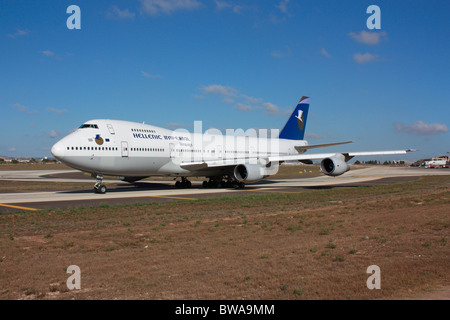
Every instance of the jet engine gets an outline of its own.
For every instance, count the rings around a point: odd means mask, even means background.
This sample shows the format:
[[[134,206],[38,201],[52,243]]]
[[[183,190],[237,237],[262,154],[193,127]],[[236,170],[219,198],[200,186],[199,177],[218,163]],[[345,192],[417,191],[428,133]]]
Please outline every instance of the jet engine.
[[[328,158],[326,158],[321,161],[320,168],[323,173],[330,176],[338,176],[350,170],[350,169],[349,165],[345,162],[345,159],[343,155],[338,155]]]
[[[257,181],[262,179],[267,176],[265,175],[264,174],[264,167],[263,169],[260,165],[254,164],[240,164],[235,167],[233,173],[235,179],[240,182],[244,182]]]

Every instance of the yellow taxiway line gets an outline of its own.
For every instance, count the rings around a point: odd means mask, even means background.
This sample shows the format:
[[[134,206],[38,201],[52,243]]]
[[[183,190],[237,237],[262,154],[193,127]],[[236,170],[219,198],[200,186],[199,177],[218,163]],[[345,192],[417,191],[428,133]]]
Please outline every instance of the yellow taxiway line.
[[[246,190],[244,191],[251,192],[264,192],[281,193],[287,193],[296,194],[300,193],[300,191],[298,192],[281,191],[279,191],[275,189],[272,189],[268,190]]]
[[[181,197],[165,196],[151,196],[149,197],[164,198],[174,199],[189,200],[197,200],[199,199],[193,198]]]
[[[39,209],[26,207],[16,206],[12,205],[0,204],[0,206],[12,208],[24,210],[35,211],[41,210]]]

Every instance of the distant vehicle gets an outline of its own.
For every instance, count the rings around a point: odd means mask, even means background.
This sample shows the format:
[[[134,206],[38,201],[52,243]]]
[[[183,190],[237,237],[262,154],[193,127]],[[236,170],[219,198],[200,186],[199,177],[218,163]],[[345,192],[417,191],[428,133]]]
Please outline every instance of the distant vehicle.
[[[450,168],[450,164],[448,158],[442,157],[444,158],[432,158],[432,160],[424,162],[424,167],[427,168]]]
[[[187,177],[205,176],[210,180],[202,182],[204,187],[214,187],[221,186],[243,188],[245,183],[260,180],[277,172],[279,163],[287,161],[300,161],[306,163],[321,159],[320,168],[323,173],[330,176],[339,176],[351,169],[346,162],[356,156],[366,156],[396,154],[404,154],[412,150],[308,154],[302,154],[311,149],[351,143],[351,141],[314,145],[309,145],[304,136],[310,101],[309,97],[303,96],[277,138],[270,138],[258,136],[243,136],[215,135],[174,131],[150,125],[126,121],[101,119],[89,121],[81,125],[78,129],[62,139],[52,147],[51,152],[56,159],[76,169],[90,173],[97,178],[94,188],[95,193],[106,193],[106,186],[102,183],[104,175],[118,176],[124,181],[133,182],[152,176],[169,176],[181,179],[174,184],[178,187],[190,188],[191,184]]]

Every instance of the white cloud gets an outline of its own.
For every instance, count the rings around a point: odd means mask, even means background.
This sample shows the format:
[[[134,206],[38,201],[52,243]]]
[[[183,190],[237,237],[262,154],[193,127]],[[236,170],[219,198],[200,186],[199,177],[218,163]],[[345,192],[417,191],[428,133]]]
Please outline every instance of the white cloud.
[[[274,116],[285,115],[289,115],[293,110],[282,110],[276,105],[270,102],[266,102],[261,98],[257,98],[244,94],[239,93],[237,89],[231,87],[214,84],[215,85],[206,86],[201,88],[205,94],[212,94],[221,96],[224,103],[233,104],[234,102],[234,108],[239,111],[246,112],[257,110],[265,110],[267,115]]]
[[[61,135],[60,131],[56,130],[51,130],[49,134],[50,138],[56,139],[57,138]]]
[[[248,112],[255,109],[255,106],[252,106],[248,104],[238,103],[235,105],[235,109],[236,109],[243,112]]]
[[[202,88],[203,92],[206,94],[212,94],[219,95],[222,97],[222,101],[225,103],[230,104],[235,102],[235,97],[239,96],[238,95],[238,91],[235,89],[231,87],[214,84],[215,85],[210,85]]]
[[[108,17],[113,18],[126,20],[124,19],[132,19],[135,17],[135,13],[134,12],[130,12],[129,9],[120,10],[118,6],[114,5],[108,10],[107,15]]]
[[[378,59],[378,55],[373,55],[369,53],[362,54],[360,53],[355,53],[353,57],[354,61],[358,63],[359,64],[366,64],[364,63],[372,62]]]
[[[322,47],[320,52],[321,54],[322,55],[327,58],[331,58],[331,55],[323,48]]]
[[[67,110],[65,109],[60,110],[62,109],[48,108],[47,109],[48,112],[52,112],[60,115],[67,112]]]
[[[276,15],[272,14],[271,14],[269,18],[269,21],[273,24],[280,24],[285,22],[286,21],[287,21],[286,17],[281,17],[281,18]]]
[[[170,122],[163,127],[168,128],[172,130],[178,130],[182,129],[191,128],[193,127],[193,124],[178,123],[174,122]]]
[[[271,54],[272,57],[279,58],[283,58],[287,57],[292,56],[292,52],[290,48],[289,47],[285,47],[287,48],[283,51],[273,51]]]
[[[160,75],[153,75],[143,71],[141,71],[141,75],[146,78],[160,79],[163,77]]]
[[[266,102],[262,104],[263,108],[266,110],[267,114],[272,115],[280,115],[280,108],[274,104],[269,102]]]
[[[143,13],[155,16],[162,13],[165,14],[170,14],[175,11],[184,10],[193,10],[199,8],[202,4],[196,0],[141,0],[142,7],[141,10]]]
[[[250,6],[242,5],[233,3],[229,1],[225,1],[215,0],[215,2],[217,10],[221,11],[227,9],[231,9],[234,13],[239,14],[246,10],[254,10],[257,8]]]
[[[25,106],[18,103],[14,104],[13,106],[16,110],[20,112],[30,114],[34,114],[38,112],[35,110],[29,110],[29,108]]]
[[[282,0],[278,6],[276,6],[282,13],[289,14],[288,8],[288,4],[290,0]]]
[[[385,31],[381,32],[368,32],[363,30],[359,33],[350,32],[349,35],[357,42],[369,45],[376,45],[380,42],[382,38],[387,36],[387,34]]]
[[[216,7],[219,11],[223,10],[227,8],[232,8],[232,6],[229,2],[223,1],[215,0],[216,6]]]
[[[53,52],[49,50],[44,50],[46,51],[42,51],[40,52],[46,56],[51,57],[49,56],[54,56],[54,52]]]
[[[281,12],[271,13],[269,17],[269,21],[273,24],[279,24],[283,23],[287,21],[287,18],[291,18],[295,15],[292,14],[290,9],[288,5],[290,1],[291,0],[281,0],[278,5],[274,6]]]
[[[235,102],[235,99],[231,97],[223,97],[222,100],[224,102],[230,104]]]
[[[235,89],[231,87],[214,84],[215,85],[210,85],[202,88],[203,91],[207,94],[217,94],[226,96],[230,97],[234,97],[237,96],[238,91]]]
[[[256,104],[264,102],[262,98],[256,98],[243,94],[239,95],[244,98],[248,101],[248,103]]]
[[[310,139],[322,139],[323,137],[324,136],[314,133],[310,132],[306,132],[305,134],[305,138]]]
[[[17,109],[20,112],[26,112],[28,111],[28,107],[24,106],[20,104],[17,103],[12,106]]]
[[[444,124],[435,123],[429,124],[425,122],[419,120],[411,124],[406,124],[395,122],[393,123],[397,131],[402,132],[411,133],[421,135],[436,135],[442,133],[446,133],[449,131],[448,127]]]
[[[8,34],[8,37],[13,38],[19,37],[21,36],[25,36],[29,34],[29,30],[27,30],[17,29],[15,33],[11,34]]]
[[[18,150],[14,147],[10,147],[8,150],[8,152],[15,152]]]
[[[244,10],[248,8],[248,7],[240,5],[235,5],[233,8],[233,12],[237,13],[235,14],[239,14]]]

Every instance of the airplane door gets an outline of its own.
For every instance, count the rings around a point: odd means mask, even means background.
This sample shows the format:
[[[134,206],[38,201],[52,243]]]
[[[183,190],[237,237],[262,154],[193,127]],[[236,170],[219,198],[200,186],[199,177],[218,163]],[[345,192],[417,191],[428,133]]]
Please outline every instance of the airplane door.
[[[111,124],[107,124],[107,127],[110,133],[110,134],[114,135],[115,133],[113,126]]]
[[[172,143],[169,144],[170,152],[170,158],[175,158],[175,145]]]
[[[218,159],[222,159],[223,157],[223,150],[221,145],[217,146],[217,157]]]
[[[128,157],[129,155],[128,147],[128,143],[126,141],[122,141],[121,143],[122,157]]]

